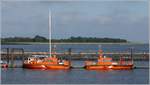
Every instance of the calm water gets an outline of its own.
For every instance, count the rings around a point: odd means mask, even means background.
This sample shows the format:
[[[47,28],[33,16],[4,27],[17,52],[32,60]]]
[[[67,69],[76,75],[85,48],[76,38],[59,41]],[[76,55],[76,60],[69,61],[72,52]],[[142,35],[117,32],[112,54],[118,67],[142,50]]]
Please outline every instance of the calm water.
[[[91,84],[145,84],[149,82],[149,70],[147,69],[139,69],[119,71],[119,70],[100,71],[91,71],[83,69],[79,69],[63,70],[35,70],[19,68],[11,68],[7,69],[2,69],[2,83],[7,84],[44,84],[88,84],[86,83]],[[74,66],[83,65],[83,61],[73,61],[73,64]],[[136,62],[136,64],[144,65],[148,66],[148,61],[145,61],[141,62]]]
[[[139,69],[119,71],[119,70],[100,71],[91,71],[83,69],[79,69],[63,70],[35,70],[19,68],[9,68],[7,69],[1,69],[1,79],[3,84],[145,84],[149,83],[149,69]],[[135,51],[149,52],[148,51],[149,48],[147,44],[144,45],[102,45],[102,47],[104,50],[105,51],[123,51],[129,48],[130,47],[134,47]],[[57,50],[67,50],[68,48],[72,48],[74,52],[75,51],[77,52],[84,51],[97,51],[98,49],[97,45],[58,45],[57,48]],[[26,52],[27,51],[48,51],[48,45],[2,45],[2,48],[10,47],[11,48],[24,48]],[[147,61],[137,61],[136,60],[135,65],[142,66],[149,66],[149,62]],[[72,65],[75,66],[84,66],[84,61],[72,61]]]

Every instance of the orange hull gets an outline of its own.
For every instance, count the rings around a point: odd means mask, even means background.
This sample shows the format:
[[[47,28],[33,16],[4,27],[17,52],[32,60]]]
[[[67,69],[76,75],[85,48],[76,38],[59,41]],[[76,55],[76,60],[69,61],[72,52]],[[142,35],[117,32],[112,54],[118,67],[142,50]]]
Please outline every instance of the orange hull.
[[[68,65],[46,65],[46,68],[49,69],[65,69],[63,70],[67,69],[65,70],[70,69],[70,66]]]
[[[71,67],[68,65],[50,65],[36,64],[24,64],[23,66],[24,68],[33,69],[69,69]]]
[[[133,65],[88,65],[84,67],[88,70],[110,70],[108,69],[117,70],[128,70],[133,69]]]
[[[23,68],[34,69],[46,69],[45,65],[39,64],[23,64]]]

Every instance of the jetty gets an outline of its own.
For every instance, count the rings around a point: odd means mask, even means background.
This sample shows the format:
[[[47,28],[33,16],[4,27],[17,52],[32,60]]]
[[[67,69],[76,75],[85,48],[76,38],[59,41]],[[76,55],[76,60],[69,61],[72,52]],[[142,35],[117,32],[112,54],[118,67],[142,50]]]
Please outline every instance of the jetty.
[[[10,66],[14,66],[14,61],[17,60],[22,60],[22,62],[23,62],[25,58],[30,57],[32,56],[30,55],[45,55],[49,56],[50,54],[52,55],[54,54],[58,56],[58,58],[62,59],[75,60],[96,60],[98,55],[98,52],[74,52],[70,49],[72,48],[68,49],[68,51],[64,52],[55,52],[57,53],[51,52],[53,53],[47,52],[34,52],[24,51],[24,49],[22,48],[5,48],[3,49],[2,49],[0,53],[1,53],[1,60],[3,60],[7,61],[7,62]],[[131,53],[129,52],[104,52],[103,54],[107,56],[111,57],[115,60],[118,60],[121,56],[130,57],[131,55]],[[145,52],[134,52],[132,55],[134,60],[149,60],[149,53]],[[144,67],[139,67],[142,68]],[[136,68],[138,68],[137,66]]]

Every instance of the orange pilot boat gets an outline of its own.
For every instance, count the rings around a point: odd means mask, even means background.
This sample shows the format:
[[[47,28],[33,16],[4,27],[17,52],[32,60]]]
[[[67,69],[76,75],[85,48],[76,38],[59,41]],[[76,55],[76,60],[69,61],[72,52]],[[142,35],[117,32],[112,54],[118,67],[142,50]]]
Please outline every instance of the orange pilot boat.
[[[101,50],[99,50],[99,53],[98,62],[89,61],[85,61],[85,68],[88,70],[107,70],[111,69],[114,70],[126,70],[133,69],[133,59],[131,58],[127,61],[125,61],[125,60],[122,56],[119,61],[119,62],[112,61],[112,58],[110,58],[105,56],[104,57],[102,53],[104,52]]]
[[[42,57],[38,58],[36,57],[31,57],[24,61],[23,66],[24,68],[35,69],[70,69],[71,66],[69,61],[65,60],[60,60],[55,56],[57,55],[54,55],[50,57]]]

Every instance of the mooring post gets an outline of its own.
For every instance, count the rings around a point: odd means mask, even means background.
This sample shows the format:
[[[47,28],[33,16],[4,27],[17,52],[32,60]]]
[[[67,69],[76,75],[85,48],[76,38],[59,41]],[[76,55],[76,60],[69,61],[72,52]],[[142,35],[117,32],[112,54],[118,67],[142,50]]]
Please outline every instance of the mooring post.
[[[72,49],[70,47],[68,50],[69,58],[70,63],[71,61],[71,57]]]
[[[10,51],[9,48],[6,48],[6,54],[7,52],[6,57],[7,64],[9,64],[10,55]]]
[[[131,58],[131,62],[134,63],[133,56],[133,47],[130,48],[131,55],[130,53]]]
[[[11,54],[10,58],[11,56],[11,61],[10,66],[13,67],[14,63],[14,53],[13,55],[14,51],[14,48],[11,49],[11,53],[10,56]]]
[[[24,49],[23,48],[21,49],[22,53],[22,65],[24,62],[24,56],[25,58],[24,53]]]

